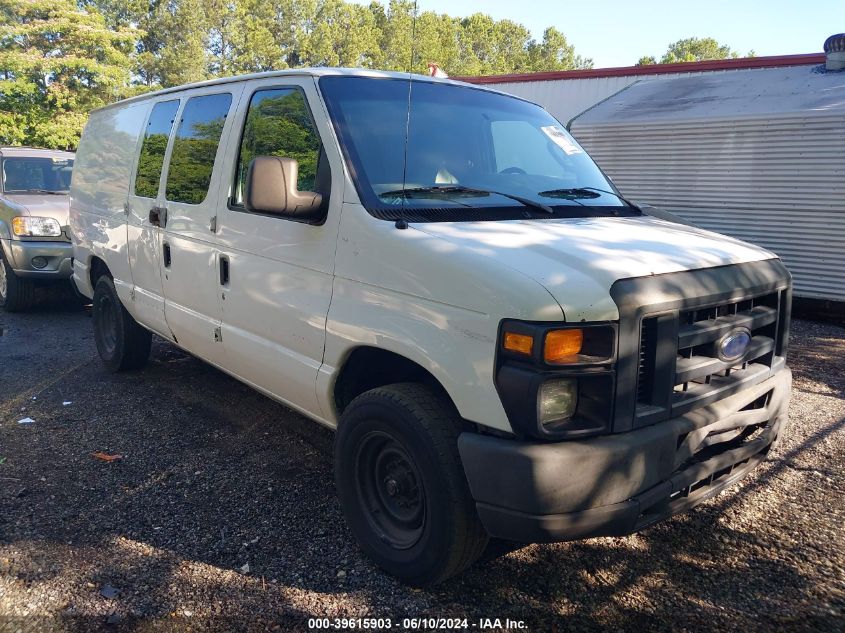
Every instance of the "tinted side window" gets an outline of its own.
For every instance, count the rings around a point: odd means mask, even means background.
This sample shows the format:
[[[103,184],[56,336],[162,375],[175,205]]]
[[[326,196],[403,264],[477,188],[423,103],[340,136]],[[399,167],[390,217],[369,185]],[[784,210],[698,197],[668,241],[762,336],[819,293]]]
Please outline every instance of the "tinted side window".
[[[135,186],[135,195],[143,197],[154,198],[158,195],[159,185],[167,143],[179,105],[178,99],[159,103],[155,105],[150,115],[139,158]]]
[[[2,163],[2,169],[6,192],[23,192],[37,190],[44,190],[52,192],[60,192],[69,190],[73,160],[60,158],[21,157],[5,158]]]
[[[189,100],[183,111],[175,139],[171,155],[166,187],[166,198],[170,201],[198,204],[204,201],[208,192],[219,142],[232,99],[230,93],[194,97]]]
[[[293,88],[283,88],[257,91],[251,98],[241,141],[233,198],[233,205],[243,206],[243,185],[250,162],[257,156],[276,156],[297,159],[299,167],[297,186],[298,191],[320,191],[317,181],[321,147],[320,140],[309,111],[305,96],[300,89]]]

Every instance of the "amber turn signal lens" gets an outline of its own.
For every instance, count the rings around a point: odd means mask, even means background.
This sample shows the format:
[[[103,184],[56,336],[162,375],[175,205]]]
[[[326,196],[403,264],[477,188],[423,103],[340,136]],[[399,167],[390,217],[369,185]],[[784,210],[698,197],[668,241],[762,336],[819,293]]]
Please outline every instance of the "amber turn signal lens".
[[[569,357],[575,356],[581,352],[583,341],[583,329],[553,330],[546,335],[544,347],[544,358],[547,363],[557,363],[565,360]]]
[[[519,334],[505,331],[503,345],[504,349],[514,352],[527,355],[531,355],[533,351],[533,337],[528,335]]]

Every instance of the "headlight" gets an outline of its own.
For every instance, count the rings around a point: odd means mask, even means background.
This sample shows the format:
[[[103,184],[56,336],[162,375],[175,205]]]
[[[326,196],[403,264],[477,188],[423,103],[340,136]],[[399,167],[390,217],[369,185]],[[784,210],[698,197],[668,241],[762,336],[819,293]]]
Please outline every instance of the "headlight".
[[[544,426],[570,418],[574,415],[578,399],[578,388],[577,379],[554,379],[543,382],[538,393],[538,415],[540,424]]]
[[[580,323],[570,326],[555,322],[537,323],[513,320],[506,320],[501,323],[499,345],[496,361],[496,387],[514,432],[520,436],[548,440],[574,439],[610,432],[614,397],[617,326],[611,323]]]
[[[52,218],[38,217],[21,216],[12,218],[12,228],[15,235],[25,237],[59,237],[61,234],[61,228],[58,222]]]

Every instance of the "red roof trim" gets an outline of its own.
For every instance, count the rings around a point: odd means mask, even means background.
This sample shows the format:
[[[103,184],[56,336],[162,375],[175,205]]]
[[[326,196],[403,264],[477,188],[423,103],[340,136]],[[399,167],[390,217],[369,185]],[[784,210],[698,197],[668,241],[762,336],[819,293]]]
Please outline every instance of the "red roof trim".
[[[683,73],[757,68],[823,64],[827,60],[824,53],[758,57],[665,64],[658,64],[642,66],[620,67],[584,70],[559,71],[466,77],[451,77],[454,79],[477,84],[506,83],[578,79],[646,75]]]

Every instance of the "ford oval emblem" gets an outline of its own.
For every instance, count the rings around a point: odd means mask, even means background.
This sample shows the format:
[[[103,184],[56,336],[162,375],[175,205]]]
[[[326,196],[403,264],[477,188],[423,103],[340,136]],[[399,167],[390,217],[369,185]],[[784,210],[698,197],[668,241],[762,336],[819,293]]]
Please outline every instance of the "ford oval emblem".
[[[721,338],[717,343],[716,349],[718,358],[723,361],[734,361],[743,357],[748,351],[752,338],[750,331],[744,328],[739,328],[733,330]]]

